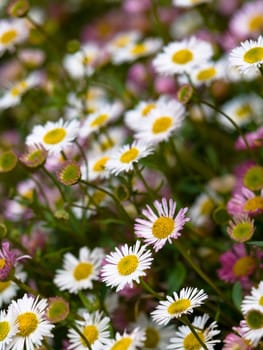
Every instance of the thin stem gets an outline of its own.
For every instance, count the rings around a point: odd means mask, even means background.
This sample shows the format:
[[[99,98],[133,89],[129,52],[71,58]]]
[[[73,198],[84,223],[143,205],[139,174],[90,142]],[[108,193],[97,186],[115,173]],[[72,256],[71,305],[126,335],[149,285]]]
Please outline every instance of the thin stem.
[[[155,196],[154,192],[148,185],[142,174],[141,170],[139,169],[138,164],[135,163],[133,166],[134,166],[134,169],[136,173],[142,182],[146,190],[150,196],[151,196],[154,200],[156,196]]]
[[[140,279],[140,283],[144,289],[157,299],[160,300],[162,300],[163,299],[161,295],[155,292],[146,281],[141,278]]]
[[[12,279],[13,282],[17,284],[17,286],[28,293],[33,295],[36,296],[40,295],[37,291],[33,289],[24,283],[19,279],[17,277],[13,276]]]
[[[87,346],[89,350],[92,350],[92,348],[88,340],[85,336],[78,328],[78,327],[73,324],[71,326],[80,336],[83,340]]]
[[[42,169],[46,175],[50,178],[54,185],[56,186],[60,193],[62,198],[64,201],[65,203],[66,201],[65,194],[63,192],[58,182],[57,181],[49,171],[43,166],[42,165]]]
[[[200,337],[194,327],[188,319],[187,316],[183,316],[182,318],[181,316],[181,321],[187,325],[191,331],[192,333],[198,341],[202,347],[206,350],[208,350],[207,346],[205,344]]]

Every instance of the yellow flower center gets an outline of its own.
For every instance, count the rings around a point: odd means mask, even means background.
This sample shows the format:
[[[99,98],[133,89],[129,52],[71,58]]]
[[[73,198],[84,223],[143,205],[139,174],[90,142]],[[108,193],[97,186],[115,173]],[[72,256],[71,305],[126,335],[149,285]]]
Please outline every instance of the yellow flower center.
[[[1,281],[0,284],[0,293],[7,289],[10,285],[11,283],[11,281],[4,281],[6,282]]]
[[[249,239],[250,239],[254,232],[254,228],[252,223],[248,222],[240,222],[242,223],[238,223],[233,229],[231,235],[234,239],[240,242],[243,242],[248,240]]]
[[[246,276],[250,274],[255,270],[256,266],[256,259],[250,256],[245,256],[243,257],[238,259],[233,266],[233,272],[236,277],[241,277]]]
[[[122,258],[121,258],[117,265],[117,268],[120,275],[127,276],[132,274],[137,268],[139,264],[139,261],[136,255],[128,255]]]
[[[263,60],[263,47],[254,47],[245,52],[243,58],[246,63],[252,64],[260,62]]]
[[[151,327],[147,327],[149,328],[146,328],[146,339],[144,343],[145,348],[156,349],[160,341],[160,337],[159,333],[156,328]]]
[[[185,311],[191,306],[191,301],[188,299],[180,299],[176,301],[175,300],[172,304],[171,303],[167,309],[167,312],[172,315],[173,315],[184,312]]]
[[[251,18],[248,24],[249,29],[252,31],[258,31],[262,29],[263,25],[263,16],[259,14],[260,15],[256,15]]]
[[[182,49],[174,53],[172,57],[172,61],[176,64],[182,65],[186,64],[191,61],[193,60],[193,53],[188,49]]]
[[[17,84],[17,85],[12,88],[10,92],[12,96],[16,97],[20,95],[27,89],[28,85],[26,81],[21,81],[21,82]]]
[[[31,312],[26,312],[21,314],[17,317],[16,321],[18,324],[18,335],[22,337],[26,337],[36,330],[39,322],[37,317],[35,313]]]
[[[209,215],[212,210],[214,206],[214,205],[213,201],[209,198],[205,199],[201,204],[200,209],[200,214],[203,215]]]
[[[130,37],[128,36],[124,36],[126,35],[122,36],[121,36],[116,39],[115,38],[114,44],[116,47],[121,48],[126,46],[130,41]]]
[[[14,41],[17,37],[17,31],[15,29],[11,29],[2,34],[2,36],[0,38],[0,43],[4,45],[7,45]]]
[[[88,341],[91,346],[98,338],[99,333],[97,327],[93,325],[88,325],[83,328],[83,333],[85,337]],[[86,345],[85,341],[83,339],[81,340],[83,345]]]
[[[130,345],[131,345],[132,341],[133,340],[129,337],[124,337],[126,338],[123,338],[115,342],[115,343],[111,348],[110,350],[128,350]]]
[[[159,239],[163,239],[166,238],[173,232],[175,225],[174,219],[167,217],[160,216],[155,222],[154,221],[152,228],[152,232],[153,236]]]
[[[131,49],[131,53],[135,55],[137,55],[144,54],[147,50],[146,46],[145,45],[141,43],[142,44],[138,44],[136,45]]]
[[[89,55],[85,55],[87,56],[83,57],[82,61],[83,65],[89,65],[91,63],[92,59],[93,58]]]
[[[251,198],[246,201],[243,207],[243,210],[248,212],[253,211],[259,210],[263,210],[263,197],[257,196]]]
[[[129,163],[136,159],[139,154],[139,150],[137,148],[133,147],[131,148],[125,152],[120,156],[120,161],[123,163]]]
[[[213,78],[216,74],[216,69],[213,67],[209,67],[211,68],[207,68],[199,71],[199,73],[197,75],[197,80],[202,81],[208,80]]]
[[[8,335],[10,330],[10,326],[9,322],[5,321],[1,321],[3,322],[0,322],[0,341],[3,341]]]
[[[109,159],[109,157],[107,156],[105,156],[103,157],[96,162],[94,163],[93,167],[93,171],[98,172],[104,171],[105,167],[106,164]]]
[[[147,104],[143,109],[142,112],[142,116],[144,117],[148,115],[156,106],[156,104],[152,103]]]
[[[63,128],[56,128],[49,131],[44,135],[43,139],[44,143],[51,145],[54,145],[59,143],[65,138],[66,134],[66,130]]]
[[[109,118],[109,115],[105,114],[102,114],[98,116],[91,122],[90,126],[93,127],[99,127],[105,123]]]
[[[154,134],[158,134],[166,131],[171,127],[173,119],[171,117],[167,116],[163,116],[161,117],[156,119],[152,127],[152,131]]]
[[[4,268],[6,264],[6,260],[4,258],[0,258],[0,269],[3,269]]]
[[[88,278],[91,274],[93,270],[93,264],[85,262],[80,262],[75,268],[73,274],[74,278],[78,281]]]
[[[251,107],[249,104],[244,104],[240,106],[236,111],[236,113],[239,119],[241,119],[245,118],[250,115],[251,115],[252,112]]]
[[[258,303],[259,303],[259,305],[263,306],[263,296],[261,296]]]
[[[183,343],[184,349],[185,350],[197,350],[202,349],[202,347],[200,343],[196,337],[191,333],[189,333],[184,339]],[[197,333],[200,339],[204,342],[205,338],[203,332],[199,331],[197,331]]]
[[[95,191],[92,197],[92,201],[97,205],[98,205],[105,199],[106,195],[104,192],[97,190],[99,191]]]

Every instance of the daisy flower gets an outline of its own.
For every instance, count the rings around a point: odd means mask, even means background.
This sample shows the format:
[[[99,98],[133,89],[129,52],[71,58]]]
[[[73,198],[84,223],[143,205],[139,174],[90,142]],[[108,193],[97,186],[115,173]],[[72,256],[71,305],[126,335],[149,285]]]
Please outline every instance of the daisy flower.
[[[69,350],[86,350],[87,346],[84,340],[80,335],[79,332],[83,334],[89,343],[92,350],[99,350],[103,349],[109,338],[110,334],[108,329],[109,327],[109,321],[110,321],[109,317],[104,316],[100,311],[96,311],[95,313],[91,313],[85,312],[81,315],[82,320],[75,321],[77,329],[80,331],[78,332],[74,329],[70,329],[68,333],[68,337],[70,345],[68,347]]]
[[[195,86],[207,85],[211,85],[211,83],[215,80],[222,78],[224,73],[225,65],[223,61],[215,62],[211,62],[209,61],[198,67],[194,68],[190,75],[191,80]]]
[[[158,54],[156,58],[153,61],[153,65],[156,71],[161,74],[170,75],[184,73],[190,73],[192,69],[196,66],[201,66],[213,56],[213,50],[211,44],[195,37],[191,37],[180,41],[171,43],[164,47],[163,52]]]
[[[173,0],[173,4],[176,6],[181,7],[191,7],[204,3],[208,3],[212,1],[210,0]]]
[[[217,324],[215,321],[207,325],[207,321],[209,320],[209,316],[205,313],[204,315],[195,317],[192,323],[192,325],[196,330],[199,337],[209,350],[213,350],[216,344],[221,342],[212,338],[221,332],[217,329]],[[178,329],[175,333],[174,337],[170,339],[170,345],[168,345],[167,349],[186,350],[193,349],[197,350],[201,350],[202,346],[192,332],[188,326],[183,325],[183,326],[178,327]]]
[[[16,296],[19,289],[19,288],[16,283],[10,280],[6,280],[8,281],[0,281],[0,307],[4,306],[3,305],[8,303]],[[26,278],[26,272],[25,274],[22,270],[21,272],[21,265],[18,265],[15,270],[15,277],[24,282]]]
[[[54,326],[45,318],[45,314],[48,304],[46,299],[41,299],[32,297],[25,294],[23,297],[17,300],[13,300],[9,307],[8,313],[9,311],[14,318],[17,326],[18,331],[12,341],[12,350],[19,350],[24,349],[24,345],[28,349],[34,349],[41,346],[44,338],[53,336],[51,332]]]
[[[104,346],[103,350],[115,350],[119,349],[124,350],[135,350],[139,347],[142,347],[144,343],[145,339],[145,332],[139,328],[138,327],[133,330],[133,331],[129,333],[125,331],[122,335],[118,332],[117,332],[114,340],[109,340],[107,344]]]
[[[263,37],[259,36],[257,40],[247,40],[241,43],[239,47],[235,48],[230,52],[229,56],[229,60],[231,65],[237,66],[241,73],[245,74],[249,74],[258,71],[258,67],[263,63]]]
[[[67,290],[71,293],[76,293],[80,290],[93,288],[93,281],[98,280],[99,278],[99,271],[104,255],[103,250],[99,248],[96,248],[91,251],[86,247],[82,247],[79,251],[79,257],[77,258],[70,253],[65,253],[63,260],[63,269],[57,270],[55,275],[54,282],[60,290]]]
[[[79,123],[77,120],[67,121],[69,122],[65,122],[61,119],[55,122],[48,121],[44,126],[40,125],[36,125],[33,129],[31,134],[27,136],[26,140],[26,144],[30,146],[36,144],[42,145],[45,149],[51,153],[56,154],[60,153],[64,149],[71,144],[78,135]]]
[[[136,131],[141,129],[140,128],[139,123],[143,123],[145,118],[146,119],[150,112],[157,107],[157,103],[156,102],[152,100],[153,101],[140,101],[136,107],[134,109],[126,111],[124,120],[126,125],[132,130]]]
[[[223,342],[224,344],[222,350],[234,350],[238,349],[247,350],[252,350],[252,347],[249,341],[250,340],[245,339],[243,333],[242,328],[240,327],[233,327],[233,331],[234,329],[235,333],[230,333],[224,338]]]
[[[10,311],[6,312],[2,309],[0,312],[0,350],[2,350],[11,349],[10,344],[18,330],[17,324],[15,323],[15,319],[13,314]]]
[[[118,150],[116,152],[112,152],[110,159],[106,162],[106,169],[113,174],[117,175],[123,172],[127,172],[133,169],[134,164],[138,162],[140,159],[144,158],[153,153],[154,150],[152,145],[147,144],[142,141],[134,141],[129,146],[128,144],[123,146]]]
[[[82,179],[92,181],[96,179],[104,179],[109,177],[110,175],[109,171],[105,168],[110,158],[111,153],[109,152],[102,152],[104,153],[92,154],[89,156],[88,165],[88,170],[85,164],[81,166],[81,174]]]
[[[106,51],[110,53],[110,54],[114,56],[118,50],[122,49],[135,43],[141,38],[141,33],[138,31],[129,31],[125,32],[122,32],[118,33],[110,40],[109,41],[106,46]]]
[[[106,285],[112,287],[117,287],[116,292],[121,291],[128,283],[132,288],[133,282],[141,283],[139,278],[146,275],[145,271],[151,267],[151,263],[153,259],[149,250],[146,250],[146,246],[141,245],[139,241],[136,241],[135,245],[130,247],[127,244],[123,245],[119,248],[115,248],[115,251],[106,256],[105,260],[105,264],[101,270],[101,276]]]
[[[260,281],[260,282],[257,287],[252,287],[252,288],[249,295],[246,295],[242,301],[241,306],[241,310],[243,314],[247,314],[248,311],[253,310],[258,310],[263,313],[263,281]]]
[[[138,125],[138,129],[134,136],[136,139],[155,144],[168,140],[172,134],[173,134],[181,128],[183,121],[185,117],[185,107],[179,102],[175,100],[169,99],[164,99],[158,103],[158,106],[150,111],[149,114],[142,123]]]
[[[232,198],[228,201],[227,206],[227,210],[230,215],[237,216],[241,214],[247,214],[252,216],[261,214],[263,211],[263,191],[262,189],[259,195],[257,195],[246,187],[242,186],[240,191],[234,194]]]
[[[188,209],[188,208],[180,209],[177,215],[175,215],[176,206],[176,202],[171,199],[167,200],[166,198],[162,198],[162,201],[160,202],[156,200],[153,204],[154,206],[154,210],[148,205],[141,211],[145,219],[136,218],[134,227],[135,233],[138,237],[143,238],[146,245],[153,245],[154,250],[157,251],[161,249],[167,241],[172,244],[172,239],[177,239],[181,235],[181,231],[184,225],[190,219],[184,216]]]
[[[246,313],[245,318],[246,319],[241,321],[240,324],[244,338],[249,341],[249,344],[254,348],[258,345],[263,336],[263,313],[260,311],[256,309],[251,309]]]
[[[160,302],[156,308],[151,314],[153,321],[161,325],[168,325],[169,321],[175,318],[180,318],[182,315],[192,313],[194,308],[201,306],[208,297],[204,290],[190,287],[186,287],[181,289],[179,293],[173,291],[173,297],[167,296],[166,300]]]
[[[29,34],[29,28],[27,23],[24,19],[20,19],[16,18],[17,19],[2,19],[0,22],[0,54],[4,53],[7,50],[13,50],[15,45],[22,42],[26,40]]]
[[[250,218],[247,214],[244,214],[233,218],[231,222],[230,220],[227,228],[227,232],[230,237],[234,240],[238,242],[244,242],[249,240],[253,235],[255,231],[254,222],[254,220]]]
[[[246,133],[243,137],[239,136],[236,141],[235,145],[235,149],[240,150],[246,150],[247,148],[247,146],[245,142],[244,143],[244,136],[250,148],[255,149],[253,148],[258,148],[263,146],[263,128],[262,126],[257,129],[257,130],[250,132]]]

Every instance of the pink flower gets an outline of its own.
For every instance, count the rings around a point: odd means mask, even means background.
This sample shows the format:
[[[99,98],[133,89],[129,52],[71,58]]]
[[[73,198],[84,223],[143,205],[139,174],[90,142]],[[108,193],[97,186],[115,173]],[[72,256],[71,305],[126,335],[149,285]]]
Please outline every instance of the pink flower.
[[[241,187],[241,188],[240,192],[235,193],[232,198],[228,201],[227,206],[227,210],[230,215],[237,216],[243,214],[247,214],[252,216],[261,214],[263,211],[263,189],[260,194],[261,195],[257,195],[246,187]]]
[[[263,143],[263,126],[262,126],[255,131],[247,133],[244,136],[250,148],[257,148],[262,147]],[[235,144],[235,148],[238,150],[247,150],[247,146],[244,140],[241,136],[239,136]]]
[[[220,256],[220,260],[221,266],[217,271],[219,278],[224,281],[230,283],[234,283],[239,281],[243,288],[248,289],[251,287],[252,283],[250,280],[250,277],[254,272],[258,266],[259,262],[262,258],[263,254],[260,250],[254,250],[249,254],[246,250],[246,246],[242,243],[238,243],[233,246],[231,250],[227,251]]]
[[[226,336],[223,342],[224,342],[224,346],[223,346],[222,350],[233,350],[237,349],[242,350],[251,350],[253,346],[249,346],[249,342],[244,338],[242,336],[242,328],[238,327],[233,327],[233,330],[237,333],[231,333]]]

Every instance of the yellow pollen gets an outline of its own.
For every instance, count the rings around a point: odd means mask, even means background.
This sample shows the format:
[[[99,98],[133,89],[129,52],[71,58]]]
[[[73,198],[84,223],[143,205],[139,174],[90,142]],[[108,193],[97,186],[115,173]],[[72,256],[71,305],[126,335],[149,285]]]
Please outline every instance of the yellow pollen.
[[[130,41],[130,40],[129,36],[120,36],[122,37],[118,37],[114,42],[114,45],[119,48],[125,47]]]
[[[94,163],[93,167],[93,171],[98,172],[104,171],[105,167],[106,164],[109,159],[110,158],[106,156],[104,157],[103,157],[96,162]]]
[[[191,305],[191,303],[189,299],[180,299],[176,301],[169,305],[168,310],[167,308],[168,313],[172,315],[181,313],[187,310]]]
[[[245,104],[241,106],[236,110],[236,113],[240,120],[241,119],[246,118],[248,116],[252,113],[251,106],[249,104]]]
[[[263,306],[263,296],[261,296],[258,303],[259,303],[259,305]]]
[[[263,16],[261,15],[255,15],[255,16],[251,18],[248,24],[249,29],[254,32],[255,31],[260,31],[263,27]]]
[[[193,54],[190,50],[186,49],[182,49],[174,53],[172,57],[172,61],[176,64],[182,65],[186,64],[191,61],[193,60]]]
[[[263,59],[263,47],[254,47],[245,52],[245,53],[243,57],[244,61],[250,64],[258,63],[262,61]]]
[[[235,263],[233,267],[233,272],[236,277],[241,277],[246,276],[250,274],[255,270],[256,266],[256,259],[250,256],[245,256],[243,257],[238,259]]]
[[[155,222],[154,221],[152,228],[152,232],[153,236],[159,239],[163,239],[168,237],[173,231],[175,227],[175,224],[174,219],[167,217],[160,216]]]
[[[97,327],[93,325],[88,325],[83,328],[83,333],[85,337],[88,341],[91,346],[98,338],[99,333]],[[81,341],[82,341],[83,345],[87,345],[86,344],[83,338]]]
[[[15,97],[19,96],[20,95],[27,89],[28,85],[26,81],[22,81],[19,83],[10,90],[11,95]]]
[[[7,289],[10,285],[11,283],[11,281],[4,281],[6,282],[1,281],[0,284],[0,293]]]
[[[105,114],[102,114],[100,115],[93,120],[90,125],[92,127],[99,127],[105,123],[109,118],[109,115]]]
[[[4,268],[6,264],[6,260],[4,258],[0,258],[0,269],[3,269]]]
[[[251,212],[258,210],[263,210],[263,197],[257,196],[256,196],[247,200],[244,205],[243,208],[244,211]]]
[[[22,314],[21,314],[17,317],[16,321],[18,324],[18,336],[25,337],[29,336],[30,334],[36,330],[39,322],[37,317],[35,313],[31,312],[26,312]]]
[[[144,117],[148,115],[156,106],[156,104],[152,103],[151,103],[147,105],[143,108],[142,112],[142,116]]]
[[[213,201],[209,198],[205,199],[201,204],[200,209],[200,214],[203,215],[209,215],[212,210],[214,206],[214,205]]]
[[[216,74],[216,69],[213,67],[209,67],[211,68],[204,69],[200,71],[199,72],[197,75],[197,80],[202,81],[208,80],[213,78]]]
[[[92,59],[92,57],[88,55],[84,56],[86,57],[83,57],[82,61],[83,65],[89,65],[91,63]]]
[[[160,134],[158,133],[166,132],[172,125],[172,118],[168,116],[163,116],[161,117],[156,119],[154,123],[153,122],[152,131],[155,134]]]
[[[160,337],[159,333],[157,329],[152,327],[148,327],[147,329],[146,327],[146,339],[144,343],[145,348],[156,349],[160,341]]]
[[[3,322],[0,322],[0,341],[3,341],[8,335],[10,330],[10,326],[9,322],[5,321],[1,321]]]
[[[93,264],[85,262],[80,262],[75,268],[73,272],[73,274],[74,278],[78,281],[88,278],[91,274],[93,270]]]
[[[128,255],[122,258],[121,258],[117,265],[118,273],[119,271],[120,275],[127,276],[132,274],[137,268],[139,264],[139,261],[136,255]]]
[[[126,338],[123,338],[115,342],[115,343],[111,348],[110,350],[128,350],[130,345],[131,345],[132,341],[132,339],[128,337],[124,337]]]
[[[133,147],[132,147],[121,155],[119,160],[123,163],[129,163],[136,159],[139,154],[139,150],[137,148]]]
[[[137,55],[144,54],[147,50],[146,46],[143,44],[139,44],[135,45],[131,50],[131,53],[135,55]]]
[[[184,346],[183,349],[186,350],[197,350],[202,349],[202,347],[197,338],[191,333],[190,333],[184,338],[183,345]],[[200,339],[204,342],[205,338],[205,337],[202,331],[197,331],[197,333]]]
[[[0,38],[0,43],[4,45],[8,45],[9,44],[17,38],[17,31],[14,29],[10,29],[12,30],[9,30],[2,34],[2,36]]]
[[[49,131],[44,135],[43,139],[44,143],[51,145],[54,145],[59,143],[65,138],[66,134],[66,130],[63,128],[56,128],[54,129]]]

